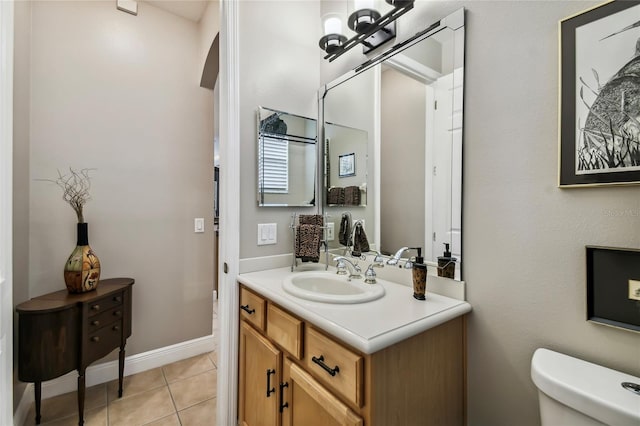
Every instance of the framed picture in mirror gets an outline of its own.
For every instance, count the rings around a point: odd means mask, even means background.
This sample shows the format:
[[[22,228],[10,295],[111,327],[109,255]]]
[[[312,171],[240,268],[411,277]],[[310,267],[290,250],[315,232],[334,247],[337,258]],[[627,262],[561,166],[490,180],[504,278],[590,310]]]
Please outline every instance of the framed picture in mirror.
[[[345,177],[356,176],[355,161],[355,153],[345,154],[339,155],[339,178]]]
[[[640,184],[640,78],[637,73],[640,66],[640,1],[612,1],[560,21],[560,71],[561,79],[560,102],[560,130],[559,187],[568,187],[631,184]]]

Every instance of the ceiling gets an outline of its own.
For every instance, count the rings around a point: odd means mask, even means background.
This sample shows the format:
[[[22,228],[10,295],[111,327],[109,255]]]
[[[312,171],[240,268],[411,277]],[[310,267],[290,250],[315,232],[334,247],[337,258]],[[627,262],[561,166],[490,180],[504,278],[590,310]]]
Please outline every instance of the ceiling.
[[[199,22],[210,0],[146,0],[146,2],[156,7],[164,10],[168,12],[185,18],[195,22]]]

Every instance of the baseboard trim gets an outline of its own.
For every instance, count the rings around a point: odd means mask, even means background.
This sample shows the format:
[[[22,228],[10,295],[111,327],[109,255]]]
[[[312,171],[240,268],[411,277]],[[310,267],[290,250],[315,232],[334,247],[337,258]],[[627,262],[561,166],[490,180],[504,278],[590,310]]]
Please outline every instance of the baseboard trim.
[[[210,335],[126,357],[124,375],[127,376],[135,374],[198,355],[213,351],[215,347],[214,335]],[[114,360],[100,364],[93,365],[87,368],[85,378],[87,387],[108,382],[118,378],[118,361]],[[77,370],[65,375],[42,384],[42,397],[43,399],[77,390]],[[14,425],[19,426],[23,425],[31,405],[34,401],[34,384],[29,382],[14,413]]]

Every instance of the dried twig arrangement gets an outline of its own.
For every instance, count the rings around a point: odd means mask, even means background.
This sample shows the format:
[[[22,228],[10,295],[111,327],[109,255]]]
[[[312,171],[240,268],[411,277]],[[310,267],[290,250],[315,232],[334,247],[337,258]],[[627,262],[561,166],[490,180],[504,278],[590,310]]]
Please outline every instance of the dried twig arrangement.
[[[56,183],[63,191],[63,200],[69,204],[77,214],[78,223],[84,223],[83,208],[86,203],[91,199],[89,192],[91,186],[89,172],[95,169],[87,169],[75,170],[69,167],[69,174],[63,174],[58,170],[59,177],[55,180],[51,179],[41,179]]]

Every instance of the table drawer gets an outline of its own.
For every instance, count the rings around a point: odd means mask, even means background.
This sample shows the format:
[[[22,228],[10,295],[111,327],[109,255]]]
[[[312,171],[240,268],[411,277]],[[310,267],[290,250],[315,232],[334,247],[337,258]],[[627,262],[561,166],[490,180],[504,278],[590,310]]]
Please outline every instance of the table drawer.
[[[267,335],[277,344],[287,351],[297,359],[302,359],[303,351],[303,335],[304,323],[300,320],[269,302],[267,310]]]
[[[364,363],[362,356],[355,353],[311,327],[307,326],[306,330],[305,355],[304,359],[308,370],[310,371],[325,384],[356,405],[361,407],[364,401],[363,394],[363,385]]]
[[[87,344],[87,357],[90,363],[91,362],[103,357],[116,348],[120,347],[122,339],[122,320],[119,321],[108,326],[102,328],[93,333],[89,334]]]
[[[265,329],[265,311],[266,301],[261,297],[255,294],[243,287],[240,288],[240,310],[241,318],[243,318],[255,326],[263,332]]]
[[[114,307],[122,305],[123,299],[123,292],[118,292],[105,297],[95,301],[89,303],[88,310],[88,315],[91,317],[99,314]]]
[[[88,328],[90,334],[97,330],[103,327],[107,326],[120,320],[123,316],[123,306],[117,306],[113,308],[95,315],[89,318],[89,326]]]

